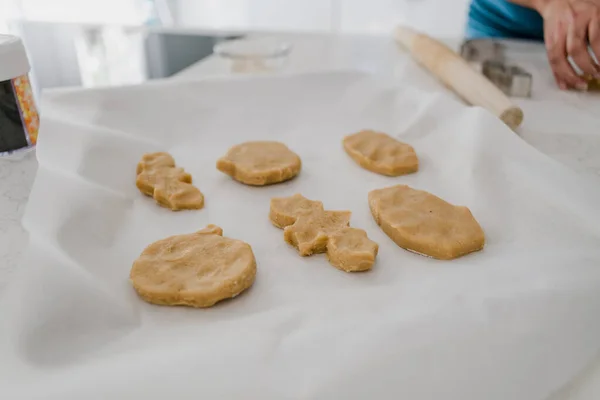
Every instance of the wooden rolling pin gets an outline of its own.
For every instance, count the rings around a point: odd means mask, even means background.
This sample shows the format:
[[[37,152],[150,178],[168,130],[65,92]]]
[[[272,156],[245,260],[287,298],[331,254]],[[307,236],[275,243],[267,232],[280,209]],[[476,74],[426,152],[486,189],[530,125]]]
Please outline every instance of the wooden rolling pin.
[[[507,125],[514,130],[520,125],[523,119],[523,112],[519,107],[512,103],[510,99],[484,76],[473,69],[468,63],[452,50],[438,41],[424,34],[419,33],[407,27],[398,27],[395,32],[395,39],[397,43],[408,49],[415,60],[421,65],[426,68],[447,86],[453,90],[469,104],[483,107],[498,117]]]

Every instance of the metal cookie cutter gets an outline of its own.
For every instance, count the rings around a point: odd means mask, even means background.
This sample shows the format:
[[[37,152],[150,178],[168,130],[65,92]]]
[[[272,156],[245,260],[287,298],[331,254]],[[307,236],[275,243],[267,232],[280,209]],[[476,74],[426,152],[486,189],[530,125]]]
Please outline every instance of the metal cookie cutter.
[[[488,78],[489,80],[509,97],[531,97],[532,75],[521,67],[508,64],[505,58],[505,46],[497,41],[490,39],[474,39],[463,42],[460,53],[462,57],[478,71]]]

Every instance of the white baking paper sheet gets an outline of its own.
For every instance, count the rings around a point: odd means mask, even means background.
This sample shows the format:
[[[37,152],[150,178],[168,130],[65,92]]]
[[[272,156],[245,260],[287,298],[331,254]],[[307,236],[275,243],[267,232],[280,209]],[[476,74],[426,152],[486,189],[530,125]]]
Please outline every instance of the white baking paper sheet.
[[[581,177],[533,149],[486,111],[466,107],[443,95],[421,92],[409,85],[392,86],[355,71],[306,75],[158,83],[114,89],[62,92],[46,95],[38,153],[40,167],[24,220],[32,244],[0,308],[0,399],[288,399],[533,400],[546,398],[586,367],[600,349],[600,185]],[[207,310],[153,306],[138,299],[128,280],[131,263],[149,243],[173,234],[193,232],[210,223],[223,227],[225,235],[251,243],[259,265],[255,286],[239,297]],[[401,183],[429,191],[453,203],[469,206],[487,234],[485,250],[453,261],[436,261],[399,249],[373,222],[366,199],[370,190]],[[353,211],[351,225],[364,229],[381,247],[373,272],[349,275],[330,266],[323,254],[303,259],[283,241],[283,233],[268,222],[269,198],[297,193],[323,201],[326,209]],[[303,168],[299,178],[280,185],[259,188],[240,185],[215,169],[215,162],[232,144],[258,139],[281,140],[302,157]],[[199,211],[170,212],[139,193],[134,184],[136,163],[144,152],[169,151],[206,195],[206,207]],[[342,151],[342,136],[364,128],[385,131],[415,146],[421,162],[419,173],[399,178],[383,177],[361,169]]]

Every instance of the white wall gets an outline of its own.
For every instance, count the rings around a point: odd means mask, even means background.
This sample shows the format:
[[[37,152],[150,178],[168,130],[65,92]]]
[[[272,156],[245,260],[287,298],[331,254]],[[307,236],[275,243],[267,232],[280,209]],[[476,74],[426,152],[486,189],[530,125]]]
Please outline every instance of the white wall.
[[[327,31],[331,30],[332,8],[332,0],[172,0],[177,23],[192,27],[207,27],[226,30],[276,30],[311,31]]]
[[[454,37],[462,35],[466,18],[467,5],[469,0],[338,0],[341,6],[341,31],[380,34],[389,34],[397,24],[405,24],[435,36],[446,37]]]
[[[466,17],[466,11],[469,0],[172,0],[177,22],[187,26],[203,27],[208,26],[217,29],[233,29],[305,31],[337,31],[349,33],[387,34],[399,23],[407,24],[436,36],[455,37],[462,35]]]
[[[9,2],[16,5],[20,17],[31,20],[71,22],[142,24],[149,21],[149,11],[154,2],[169,4],[176,25],[208,29],[236,30],[240,31],[253,30],[304,32],[328,32],[363,33],[388,35],[396,24],[407,24],[436,36],[447,37],[457,37],[462,35],[466,18],[466,10],[469,0],[0,0],[0,4]],[[0,15],[0,30],[3,24]]]

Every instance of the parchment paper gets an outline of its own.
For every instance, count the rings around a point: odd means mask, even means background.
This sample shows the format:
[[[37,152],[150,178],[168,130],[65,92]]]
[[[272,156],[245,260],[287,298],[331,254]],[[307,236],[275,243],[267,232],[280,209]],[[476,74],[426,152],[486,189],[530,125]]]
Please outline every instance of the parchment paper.
[[[443,95],[421,92],[406,83],[398,87],[354,71],[303,75],[156,83],[123,88],[57,92],[46,95],[38,153],[40,167],[23,221],[32,239],[21,269],[0,305],[0,399],[387,399],[526,400],[545,399],[585,368],[600,348],[600,186],[539,153],[484,110],[466,107]],[[131,264],[147,244],[173,234],[193,232],[211,223],[221,226],[227,236],[247,241],[253,247],[259,267],[254,287],[237,298],[206,310],[152,306],[138,299],[128,280]],[[468,206],[487,233],[485,250],[453,261],[432,260],[400,249],[374,224],[367,205],[368,191],[400,183],[429,191],[453,203]],[[269,198],[297,193],[323,202],[327,209],[352,210],[352,226],[364,228],[381,249],[373,272],[349,275],[330,266],[323,255],[300,258],[268,220]],[[244,186],[215,170],[216,159],[237,142],[263,139],[281,140],[300,155],[304,165],[299,177],[285,184],[259,188]],[[205,209],[172,213],[140,194],[134,184],[136,163],[145,151],[169,151],[206,195]],[[359,168],[342,150],[342,136],[364,128],[382,130],[415,146],[422,164],[418,173],[398,178],[383,177]]]

